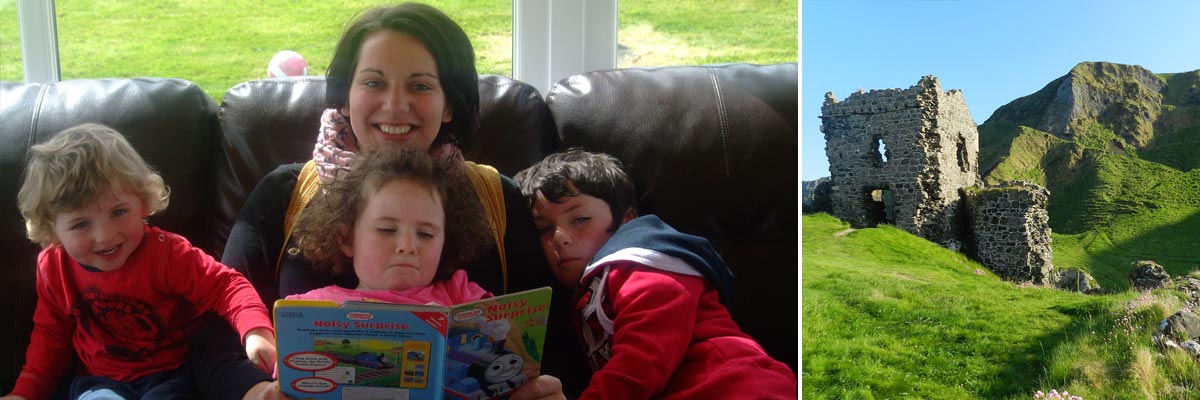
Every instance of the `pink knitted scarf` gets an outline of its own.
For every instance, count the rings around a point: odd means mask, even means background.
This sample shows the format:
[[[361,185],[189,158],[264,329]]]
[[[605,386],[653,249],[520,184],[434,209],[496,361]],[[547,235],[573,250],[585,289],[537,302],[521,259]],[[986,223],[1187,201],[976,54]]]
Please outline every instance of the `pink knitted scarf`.
[[[313,160],[322,183],[327,184],[349,171],[349,167],[359,150],[358,141],[345,117],[335,109],[326,109],[322,114],[318,134],[313,153]],[[461,170],[465,158],[452,136],[443,143],[433,145],[430,150],[430,154],[435,157],[444,159]]]

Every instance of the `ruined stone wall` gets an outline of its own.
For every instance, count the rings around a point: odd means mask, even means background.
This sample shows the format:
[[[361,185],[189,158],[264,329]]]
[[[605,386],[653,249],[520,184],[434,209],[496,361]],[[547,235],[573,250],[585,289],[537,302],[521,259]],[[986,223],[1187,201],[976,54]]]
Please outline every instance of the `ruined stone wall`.
[[[947,92],[937,91],[937,118],[928,121],[935,125],[930,130],[936,133],[930,138],[931,146],[930,151],[935,152],[941,175],[937,180],[940,184],[938,195],[942,198],[957,198],[959,188],[982,184],[978,168],[978,154],[979,144],[977,126],[966,105],[961,91],[953,90]]]
[[[1040,284],[1046,283],[1052,269],[1050,228],[1047,209],[1049,192],[1041,186],[1026,182],[1012,182],[1003,186],[969,191],[966,196],[971,215],[971,226],[974,236],[974,253],[979,262],[1006,280],[1019,282],[1030,281]]]
[[[833,214],[857,227],[868,227],[886,223],[951,248],[957,248],[961,235],[955,223],[960,201],[957,189],[979,184],[978,161],[978,132],[960,91],[943,92],[937,79],[928,75],[910,89],[889,89],[855,93],[840,102],[829,92],[822,108],[822,125],[831,172],[831,197]],[[877,190],[883,191],[884,196],[872,199],[872,193]]]

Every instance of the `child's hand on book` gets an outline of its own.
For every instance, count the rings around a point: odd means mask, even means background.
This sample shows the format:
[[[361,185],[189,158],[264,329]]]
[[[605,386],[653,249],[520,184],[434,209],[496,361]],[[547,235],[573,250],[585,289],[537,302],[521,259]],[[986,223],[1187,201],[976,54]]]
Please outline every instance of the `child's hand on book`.
[[[242,400],[287,400],[292,398],[285,395],[278,390],[278,385],[277,381],[262,381],[255,385],[243,396]]]
[[[513,392],[509,400],[566,400],[565,396],[562,391],[561,381],[557,378],[549,375],[540,375],[526,383]]]
[[[273,332],[265,328],[256,328],[247,333],[245,341],[246,354],[252,363],[260,369],[270,374],[274,375],[275,371],[276,350]]]

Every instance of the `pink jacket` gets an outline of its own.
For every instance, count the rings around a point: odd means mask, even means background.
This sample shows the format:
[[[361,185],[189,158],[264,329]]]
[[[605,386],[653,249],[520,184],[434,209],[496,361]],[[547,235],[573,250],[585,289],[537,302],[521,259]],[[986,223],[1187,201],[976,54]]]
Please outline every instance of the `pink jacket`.
[[[469,281],[465,270],[457,270],[450,279],[443,281],[436,281],[427,286],[398,291],[384,290],[366,290],[348,289],[333,285],[313,290],[303,294],[287,296],[287,299],[316,300],[331,300],[339,302],[352,301],[370,301],[405,304],[435,304],[445,306],[456,305],[493,296],[474,282]]]

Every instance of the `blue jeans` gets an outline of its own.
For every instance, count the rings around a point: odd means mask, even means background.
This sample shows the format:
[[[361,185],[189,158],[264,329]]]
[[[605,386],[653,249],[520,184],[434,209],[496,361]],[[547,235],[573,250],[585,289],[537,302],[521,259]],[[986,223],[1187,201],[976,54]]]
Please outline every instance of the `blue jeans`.
[[[75,378],[71,385],[69,398],[79,400],[135,400],[139,399],[152,400],[189,400],[200,399],[199,392],[194,384],[190,373],[181,368],[176,370],[157,373],[127,383],[100,376],[82,376]]]

